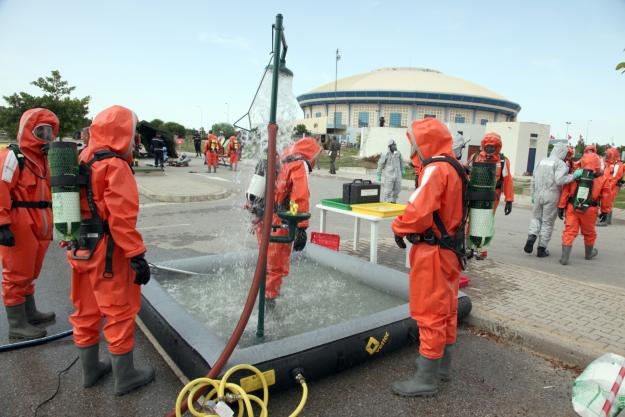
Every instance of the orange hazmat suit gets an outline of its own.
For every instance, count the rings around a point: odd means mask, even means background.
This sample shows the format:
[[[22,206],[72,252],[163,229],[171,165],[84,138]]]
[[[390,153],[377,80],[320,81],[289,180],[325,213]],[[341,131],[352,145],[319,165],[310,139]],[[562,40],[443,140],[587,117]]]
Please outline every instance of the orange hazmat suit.
[[[229,153],[230,160],[230,164],[237,164],[239,160],[240,150],[240,143],[235,136],[231,136],[228,144],[227,151],[228,155]]]
[[[279,172],[277,177],[274,197],[276,211],[289,209],[290,201],[294,201],[298,206],[298,212],[310,212],[310,195],[308,181],[309,171],[313,168],[317,157],[321,150],[320,146],[314,138],[307,137],[299,140],[290,148],[283,153]],[[269,243],[266,273],[266,289],[265,294],[267,299],[275,299],[280,293],[283,278],[289,274],[290,264],[290,257],[293,245],[284,243]],[[288,236],[288,229],[279,229],[271,233],[275,236]],[[299,223],[297,228],[306,229],[310,223],[306,220]],[[280,218],[274,213],[272,223],[276,225],[281,224]],[[261,237],[262,221],[257,226],[257,237],[259,241]]]
[[[412,318],[416,320],[419,328],[420,346],[419,351],[421,355],[430,359],[441,359],[446,344],[453,344],[456,340],[457,316],[457,298],[461,265],[455,253],[438,245],[431,245],[423,242],[412,246],[410,253],[409,296],[410,313]],[[419,178],[418,188],[412,194],[405,212],[393,221],[392,228],[395,235],[402,237],[412,234],[422,234],[431,229],[440,237],[440,232],[435,225],[432,214],[437,211],[450,236],[454,234],[461,225],[463,216],[462,181],[457,172],[449,163],[443,161],[430,163],[424,167]],[[423,160],[436,156],[446,156],[455,158],[452,148],[452,137],[443,123],[435,119],[425,119],[413,122],[409,132],[414,139]]]
[[[34,281],[39,275],[47,249],[52,238],[51,192],[50,188],[48,163],[42,147],[52,141],[58,135],[59,121],[54,112],[41,108],[27,110],[21,117],[17,139],[20,151],[24,156],[22,165],[11,149],[0,150],[0,225],[9,225],[15,241],[15,246],[0,246],[0,256],[2,260],[2,298],[6,307],[25,303],[25,297],[34,293]],[[46,138],[37,138],[35,131],[44,126],[51,127],[53,136]],[[39,203],[42,208],[23,207],[24,202]]]
[[[139,205],[138,191],[131,167],[135,131],[138,117],[129,109],[119,106],[111,106],[97,115],[90,128],[90,142],[88,148],[81,155],[81,162],[89,162],[97,151],[111,151],[121,156],[94,162],[91,169],[91,185],[97,213],[108,226],[109,232],[104,234],[90,260],[76,260],[68,253],[68,259],[72,269],[71,299],[76,311],[69,317],[73,327],[75,344],[79,347],[88,347],[99,343],[99,332],[104,318],[103,334],[109,344],[109,351],[113,354],[120,355],[130,352],[134,346],[134,328],[135,318],[140,308],[140,286],[134,283],[135,273],[130,265],[130,259],[146,251],[142,238],[136,227]],[[107,247],[110,239],[114,241],[112,260],[112,274],[105,273]],[[84,218],[90,216],[84,188],[81,192],[81,207]],[[78,250],[76,254],[84,257],[86,250]]]
[[[497,164],[496,185],[496,195],[494,211],[497,210],[502,192],[503,192],[506,202],[514,202],[514,191],[513,178],[510,169],[510,162],[506,156],[502,162],[501,155],[502,142],[501,137],[496,133],[492,132],[486,134],[481,143],[481,151],[474,158],[471,162],[494,162]],[[488,155],[485,151],[486,145],[493,145],[495,149],[493,155]]]
[[[204,152],[206,156],[207,165],[210,167],[217,167],[218,163],[218,155],[220,151],[220,146],[218,138],[214,134],[209,134],[206,142],[204,146]]]
[[[592,191],[592,201],[596,203],[596,206],[591,206],[585,211],[576,210],[570,201],[576,194],[578,185],[578,181],[572,182],[563,186],[562,192],[559,203],[559,208],[566,208],[565,226],[562,237],[562,245],[571,247],[580,230],[584,238],[585,246],[594,246],[596,239],[596,223],[598,215],[600,209],[602,213],[609,213],[612,208],[612,200],[611,195],[610,182],[605,175],[601,175],[593,180]],[[581,169],[591,170],[596,173],[601,173],[599,156],[595,153],[590,152],[584,154],[580,161]]]

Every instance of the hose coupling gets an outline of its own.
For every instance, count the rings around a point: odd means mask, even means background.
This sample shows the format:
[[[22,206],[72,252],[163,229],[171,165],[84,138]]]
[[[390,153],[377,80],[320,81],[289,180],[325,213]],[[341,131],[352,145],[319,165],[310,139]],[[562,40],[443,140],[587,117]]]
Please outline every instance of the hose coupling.
[[[304,372],[303,368],[299,367],[298,368],[294,368],[291,372],[291,373],[294,378],[299,384],[303,384],[307,382],[306,381],[303,372]]]

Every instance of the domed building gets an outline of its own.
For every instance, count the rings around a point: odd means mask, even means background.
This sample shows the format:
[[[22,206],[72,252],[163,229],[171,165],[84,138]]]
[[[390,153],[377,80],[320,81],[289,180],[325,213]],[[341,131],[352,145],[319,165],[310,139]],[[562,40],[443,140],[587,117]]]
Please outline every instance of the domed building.
[[[476,124],[485,125],[489,122],[515,121],[521,106],[484,87],[462,79],[449,76],[435,70],[415,68],[382,68],[371,72],[339,79],[337,83],[330,82],[298,97],[298,101],[304,112],[305,118],[328,117],[328,129],[339,130],[349,128],[370,127],[382,125],[394,128],[407,127],[409,121],[430,117],[435,117],[445,122]]]
[[[408,160],[409,146],[405,138],[405,130],[414,119],[437,118],[446,124],[453,135],[461,134],[470,141],[465,157],[478,150],[481,139],[487,131],[495,131],[502,136],[503,152],[510,160],[513,173],[519,175],[532,173],[535,164],[547,154],[550,126],[536,123],[517,122],[520,105],[485,87],[463,79],[447,75],[431,69],[399,67],[380,69],[331,81],[297,97],[304,114],[303,124],[315,135],[320,137],[335,136],[342,142],[360,143],[360,156],[369,156],[384,152],[389,139],[395,139],[404,158]]]

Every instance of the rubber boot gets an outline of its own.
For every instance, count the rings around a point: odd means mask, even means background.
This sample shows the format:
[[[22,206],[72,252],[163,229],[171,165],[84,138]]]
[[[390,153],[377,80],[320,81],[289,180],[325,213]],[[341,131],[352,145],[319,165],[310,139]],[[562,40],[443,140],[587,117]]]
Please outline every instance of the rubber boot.
[[[545,247],[539,246],[537,248],[537,257],[541,258],[549,256],[550,253],[549,252]]]
[[[26,315],[25,303],[12,306],[5,306],[9,325],[9,338],[20,339],[25,339],[27,340],[40,338],[46,336],[47,333],[45,329],[41,329],[28,323]]]
[[[407,380],[396,382],[392,384],[392,390],[394,393],[403,397],[432,396],[436,394],[438,390],[438,373],[441,359],[429,359],[423,356],[419,356],[418,363],[418,369],[414,376]]]
[[[37,310],[34,295],[32,294],[26,296],[25,301],[25,310],[28,323],[33,324],[40,324],[53,322],[55,319],[55,312],[48,312],[44,313]]]
[[[562,265],[566,265],[568,264],[572,248],[572,246],[567,246],[563,245],[562,248],[562,253],[561,258],[558,262]]]
[[[612,214],[614,213],[610,212],[607,216],[607,224],[610,225],[612,224]]]
[[[81,362],[83,370],[83,387],[86,388],[94,386],[99,380],[110,372],[111,372],[112,367],[110,359],[106,358],[102,361],[99,360],[99,344],[87,347],[78,347]]]
[[[533,246],[537,238],[537,236],[533,234],[529,234],[528,237],[528,238],[524,247],[524,251],[529,254],[531,254],[533,251]]]
[[[607,220],[605,221],[598,221],[596,224],[597,227],[607,227],[608,223],[607,224]]]
[[[128,352],[128,353],[120,355],[111,354],[112,362],[112,368],[114,379],[114,389],[115,395],[123,395],[145,385],[146,385],[153,381],[155,376],[154,370],[151,366],[144,369],[135,369],[133,359],[133,351]]]
[[[449,382],[451,379],[451,365],[454,349],[455,351],[455,344],[449,344],[445,346],[444,355],[440,363],[438,374],[440,380],[444,382]]]
[[[585,258],[586,260],[590,260],[597,256],[598,254],[598,250],[593,247],[595,246],[585,246]]]

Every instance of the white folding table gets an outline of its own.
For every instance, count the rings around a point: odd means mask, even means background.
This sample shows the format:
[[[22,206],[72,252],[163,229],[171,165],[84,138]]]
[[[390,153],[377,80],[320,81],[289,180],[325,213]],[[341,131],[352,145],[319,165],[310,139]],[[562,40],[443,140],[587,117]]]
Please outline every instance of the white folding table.
[[[346,210],[325,206],[321,204],[317,204],[316,206],[320,211],[320,232],[325,233],[326,229],[326,224],[327,212],[332,212],[355,218],[354,219],[353,250],[357,250],[360,234],[361,220],[366,220],[370,222],[370,262],[376,264],[377,264],[377,257],[379,230],[379,223],[383,221],[392,221],[396,217],[384,217],[368,215],[348,210]],[[408,249],[406,253],[408,254]]]

